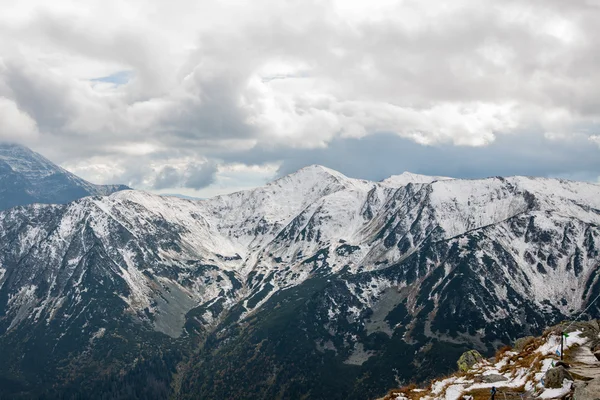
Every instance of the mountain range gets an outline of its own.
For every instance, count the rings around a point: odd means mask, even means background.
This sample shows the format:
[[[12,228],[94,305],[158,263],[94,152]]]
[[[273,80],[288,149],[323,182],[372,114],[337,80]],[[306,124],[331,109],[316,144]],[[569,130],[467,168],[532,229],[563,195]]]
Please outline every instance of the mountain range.
[[[591,299],[600,294],[600,185],[543,178],[517,177],[464,180],[405,173],[379,182],[354,179],[322,166],[309,166],[257,189],[196,201],[125,190],[106,196],[86,197],[68,204],[32,205],[0,212],[0,395],[16,398],[117,398],[236,399],[266,398],[355,399],[374,398],[411,381],[419,382],[452,371],[460,354],[474,347],[486,354],[522,335],[540,333],[543,328],[584,310]],[[597,305],[586,310],[591,316],[600,317]]]
[[[70,202],[86,196],[101,195],[106,195],[129,188],[123,185],[95,185],[80,178],[49,161],[41,155],[21,145],[8,143],[0,143],[0,210],[6,209],[17,206],[35,203],[44,203],[49,204]]]

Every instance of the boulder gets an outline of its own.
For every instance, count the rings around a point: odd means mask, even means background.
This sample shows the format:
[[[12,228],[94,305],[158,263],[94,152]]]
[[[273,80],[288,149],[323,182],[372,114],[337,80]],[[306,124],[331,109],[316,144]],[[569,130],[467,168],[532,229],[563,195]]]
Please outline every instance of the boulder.
[[[574,380],[570,373],[563,366],[559,366],[549,369],[546,373],[544,379],[544,387],[549,388],[563,388],[563,383],[565,379],[572,381]]]
[[[482,382],[485,383],[493,383],[506,381],[509,379],[505,377],[505,376],[497,374],[491,374],[487,375],[482,376]]]
[[[513,346],[513,349],[518,352],[520,352],[524,350],[527,346],[528,345],[532,343],[535,339],[533,336],[525,336],[527,337],[523,337],[516,340]]]
[[[471,367],[477,363],[483,361],[483,357],[478,351],[474,350],[470,350],[462,354],[457,363],[458,367],[460,371],[464,372],[468,371]]]

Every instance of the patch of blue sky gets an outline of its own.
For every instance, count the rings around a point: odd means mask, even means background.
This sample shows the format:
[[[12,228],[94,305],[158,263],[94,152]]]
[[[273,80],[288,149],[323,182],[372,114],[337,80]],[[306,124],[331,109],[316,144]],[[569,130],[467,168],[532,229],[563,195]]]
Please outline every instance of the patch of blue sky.
[[[119,71],[107,76],[96,78],[89,79],[91,80],[89,81],[96,82],[110,83],[118,86],[123,85],[127,83],[132,79],[134,75],[133,71],[123,70],[125,71]]]

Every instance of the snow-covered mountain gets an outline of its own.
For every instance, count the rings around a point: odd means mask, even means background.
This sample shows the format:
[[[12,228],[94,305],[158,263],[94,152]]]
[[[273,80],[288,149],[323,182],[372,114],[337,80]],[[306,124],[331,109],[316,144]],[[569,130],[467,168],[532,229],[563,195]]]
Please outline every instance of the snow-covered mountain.
[[[78,177],[54,164],[42,156],[21,145],[6,143],[0,143],[0,210],[16,206],[37,203],[66,203],[89,195],[108,195],[117,191],[128,189],[125,185],[94,185]]]
[[[294,398],[308,395],[312,398],[361,398],[380,395],[401,380],[422,380],[449,369],[463,350],[475,346],[484,352],[527,331],[533,332],[583,309],[600,291],[600,185],[539,178],[516,177],[463,180],[405,174],[379,182],[352,179],[325,167],[310,166],[258,189],[197,201],[124,190],[107,197],[89,197],[64,205],[34,205],[0,212],[0,350],[8,355],[0,365],[0,377],[21,390],[35,390],[49,382],[81,382],[80,367],[132,371],[141,358],[168,364],[182,359],[164,355],[173,352],[186,361],[179,365],[174,394],[180,398]]]

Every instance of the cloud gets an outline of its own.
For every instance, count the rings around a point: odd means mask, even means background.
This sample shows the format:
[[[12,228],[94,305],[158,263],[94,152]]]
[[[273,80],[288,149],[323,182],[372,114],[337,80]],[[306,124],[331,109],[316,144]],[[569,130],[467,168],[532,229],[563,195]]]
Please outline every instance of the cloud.
[[[595,181],[600,169],[600,159],[596,146],[591,147],[586,139],[548,141],[542,136],[534,132],[519,132],[518,135],[502,135],[494,142],[485,147],[456,146],[449,144],[424,146],[391,133],[382,133],[361,138],[335,139],[327,148],[277,151],[264,148],[228,156],[233,160],[240,160],[248,165],[261,164],[283,159],[278,171],[279,176],[293,172],[308,164],[321,164],[339,171],[348,176],[373,180],[381,180],[393,175],[408,171],[429,175],[442,175],[469,179],[493,176],[510,176],[515,175],[540,176]],[[230,161],[227,155],[224,161]]]
[[[193,163],[188,164],[185,168],[176,168],[172,166],[166,166],[161,169],[156,176],[154,181],[153,188],[159,190],[170,188],[188,188],[198,190],[206,187],[213,183],[217,172],[217,168],[215,164],[211,162],[207,162],[203,164]]]
[[[37,136],[37,128],[36,123],[28,114],[21,111],[15,102],[4,97],[0,97],[0,126],[0,140],[8,141],[29,142]]]
[[[198,190],[208,186],[214,182],[217,171],[217,166],[213,163],[208,163],[204,164],[194,164],[188,167],[187,174],[184,187]]]
[[[181,179],[180,173],[174,168],[170,166],[164,166],[161,170],[157,175],[153,187],[158,190],[167,188],[178,187]]]
[[[372,178],[392,169],[390,160],[382,170],[380,151],[394,158],[386,149],[394,148],[408,160],[414,172],[436,169],[436,174],[447,174],[431,159],[453,161],[444,154],[465,155],[479,163],[458,162],[462,169],[445,168],[465,177],[484,171],[494,174],[536,172],[545,175],[570,172],[543,160],[558,160],[585,174],[599,175],[597,147],[582,151],[581,143],[596,142],[600,103],[592,88],[600,86],[600,61],[595,55],[600,44],[599,5],[585,0],[482,1],[460,0],[442,7],[434,0],[375,0],[367,4],[356,0],[304,1],[259,0],[246,4],[231,0],[200,2],[174,0],[168,4],[157,1],[89,1],[84,8],[72,0],[43,1],[25,0],[4,5],[0,21],[0,88],[0,138],[27,142],[54,160],[99,183],[118,179],[137,187],[155,190],[182,187],[202,189],[220,182],[219,175],[231,165],[266,163],[281,165],[281,172],[307,164],[327,154],[323,162],[353,171],[349,163],[362,166],[356,172]],[[544,152],[526,151],[536,165],[527,165],[524,151],[534,144]],[[498,156],[514,169],[494,161]],[[577,150],[570,154],[563,152],[564,147]],[[411,149],[416,159],[401,149]]]

